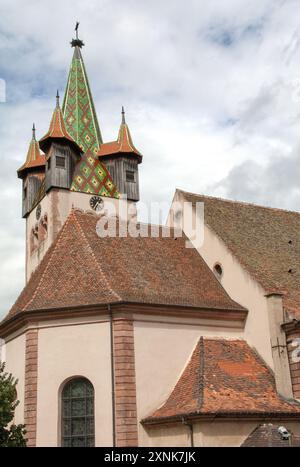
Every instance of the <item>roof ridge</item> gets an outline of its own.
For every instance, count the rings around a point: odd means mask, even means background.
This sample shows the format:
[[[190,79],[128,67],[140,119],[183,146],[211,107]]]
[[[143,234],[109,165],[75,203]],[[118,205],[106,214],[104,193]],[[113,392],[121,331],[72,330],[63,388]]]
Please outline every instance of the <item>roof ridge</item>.
[[[133,145],[134,144],[130,142],[131,138],[129,129],[127,124],[125,123],[124,123],[125,137],[127,141],[127,143],[131,150],[134,152],[136,150],[132,147]],[[124,141],[122,141],[121,145],[121,149],[124,143]],[[124,135],[123,138],[124,140]]]
[[[203,337],[204,341],[215,341],[220,342],[218,341],[235,342],[243,342],[247,343],[247,341],[245,339],[241,338],[234,338],[217,336],[215,337]]]
[[[103,270],[94,253],[94,251],[90,244],[78,219],[75,211],[73,208],[72,212],[74,213],[74,217],[77,224],[78,228],[80,231],[88,246],[92,256],[96,264],[105,283],[110,292],[118,299],[116,300],[122,300],[122,297],[116,292],[115,292],[105,274]]]
[[[266,206],[254,203],[252,203],[244,201],[232,200],[215,196],[208,195],[190,192],[177,188],[176,187],[176,192],[182,192],[180,193],[196,196],[224,202],[229,203],[242,205],[256,207],[268,210],[275,211],[286,212],[300,215],[300,211],[293,211],[293,210],[274,207]]]
[[[57,237],[53,244],[53,249],[49,251],[49,259],[45,268],[41,276],[37,286],[31,298],[26,304],[23,308],[23,310],[26,310],[36,297],[41,284],[44,277],[50,266],[52,258],[58,247],[60,243],[62,235],[66,228],[70,222],[72,214],[73,211],[71,211],[62,228],[59,232]],[[45,260],[46,256],[47,255],[42,259]]]
[[[204,355],[205,350],[204,345],[204,340],[203,336],[201,336],[198,344],[199,346],[199,369],[198,382],[199,386],[198,401],[198,410],[200,411],[204,403],[204,388],[205,384],[204,379],[205,356]]]

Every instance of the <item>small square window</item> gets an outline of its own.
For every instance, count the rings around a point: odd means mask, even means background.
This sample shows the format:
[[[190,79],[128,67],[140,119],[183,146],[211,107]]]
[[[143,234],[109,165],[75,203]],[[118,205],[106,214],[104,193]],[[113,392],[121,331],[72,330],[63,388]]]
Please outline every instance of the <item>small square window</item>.
[[[60,156],[56,156],[56,167],[59,168],[65,168],[65,157]]]
[[[127,170],[126,173],[126,181],[129,182],[135,182],[135,175],[134,171],[131,171]]]

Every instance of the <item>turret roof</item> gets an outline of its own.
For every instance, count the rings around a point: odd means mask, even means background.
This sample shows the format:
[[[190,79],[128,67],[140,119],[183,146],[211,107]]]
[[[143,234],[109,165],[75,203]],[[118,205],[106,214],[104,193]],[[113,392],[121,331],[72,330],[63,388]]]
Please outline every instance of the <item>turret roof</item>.
[[[140,152],[136,148],[133,143],[129,128],[125,120],[125,115],[124,108],[122,108],[122,121],[120,126],[119,133],[117,141],[110,142],[102,144],[97,154],[100,158],[114,154],[122,154],[127,153],[132,154],[137,156],[140,163],[142,160],[142,156]]]
[[[24,174],[30,170],[31,169],[44,168],[45,164],[45,156],[41,153],[38,141],[36,141],[35,132],[35,125],[33,125],[32,133],[32,137],[27,154],[26,160],[24,164],[19,168],[17,172],[19,178],[23,178]]]
[[[57,91],[56,102],[56,106],[53,112],[53,114],[51,119],[50,126],[48,131],[40,141],[40,147],[46,151],[51,141],[57,139],[63,139],[69,142],[77,151],[81,152],[80,148],[74,140],[69,134],[66,128],[61,109],[59,103],[59,95]]]

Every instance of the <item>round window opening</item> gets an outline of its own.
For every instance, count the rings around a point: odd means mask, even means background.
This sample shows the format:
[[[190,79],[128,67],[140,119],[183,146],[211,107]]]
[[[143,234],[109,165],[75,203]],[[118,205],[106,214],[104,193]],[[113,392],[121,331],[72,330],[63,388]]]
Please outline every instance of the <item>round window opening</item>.
[[[216,263],[218,264],[215,264],[214,268],[214,272],[217,278],[220,279],[221,279],[221,278],[223,274],[223,269],[221,265],[222,264]]]

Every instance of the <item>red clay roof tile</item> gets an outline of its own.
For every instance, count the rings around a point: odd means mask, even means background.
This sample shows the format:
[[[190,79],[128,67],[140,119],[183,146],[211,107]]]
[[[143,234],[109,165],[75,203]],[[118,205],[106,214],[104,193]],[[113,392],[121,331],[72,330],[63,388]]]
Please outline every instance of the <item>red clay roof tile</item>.
[[[46,152],[49,142],[53,139],[63,139],[69,141],[72,145],[74,147],[80,152],[83,152],[75,141],[69,134],[67,131],[60,106],[59,107],[58,103],[54,110],[51,120],[49,129],[47,133],[39,141],[41,149]]]
[[[116,141],[105,143],[102,144],[97,154],[100,158],[103,157],[114,154],[121,154],[125,153],[137,155],[140,163],[142,160],[142,156],[140,152],[136,149],[133,143],[129,129],[127,123],[122,123],[119,131],[118,140]]]
[[[291,433],[289,438],[283,438],[280,434],[279,430],[280,425],[274,425],[270,423],[260,425],[253,431],[243,443],[240,447],[292,447],[300,447],[300,437]]]
[[[283,400],[277,395],[273,374],[258,355],[244,340],[233,340],[201,338],[196,346],[192,356],[174,389],[165,403],[149,417],[142,422],[147,424],[159,423],[183,416],[212,415],[221,416],[251,414],[263,415],[269,413],[274,415],[281,413],[300,416],[300,404]]]
[[[193,194],[177,190],[184,195],[185,200],[192,202],[204,202],[204,220],[216,234],[221,238],[243,266],[261,286],[265,289],[266,293],[278,291],[283,293],[283,301],[285,309],[296,317],[300,317],[300,270],[299,266],[300,250],[300,213],[279,209],[264,207],[252,204],[227,200],[201,195]]]
[[[34,137],[32,139],[29,146],[29,147],[25,163],[19,168],[17,172],[19,177],[22,178],[23,174],[25,174],[28,170],[33,169],[40,168],[43,170],[45,166],[45,157],[40,151],[38,140],[37,142]]]
[[[146,237],[129,237],[100,238],[96,232],[97,216],[76,211],[72,211],[57,238],[43,259],[9,313],[6,319],[25,310],[37,310],[117,302],[121,301],[184,306],[223,310],[246,310],[229,297],[201,257],[195,250],[185,247],[186,237],[166,238],[161,235],[157,238]]]

